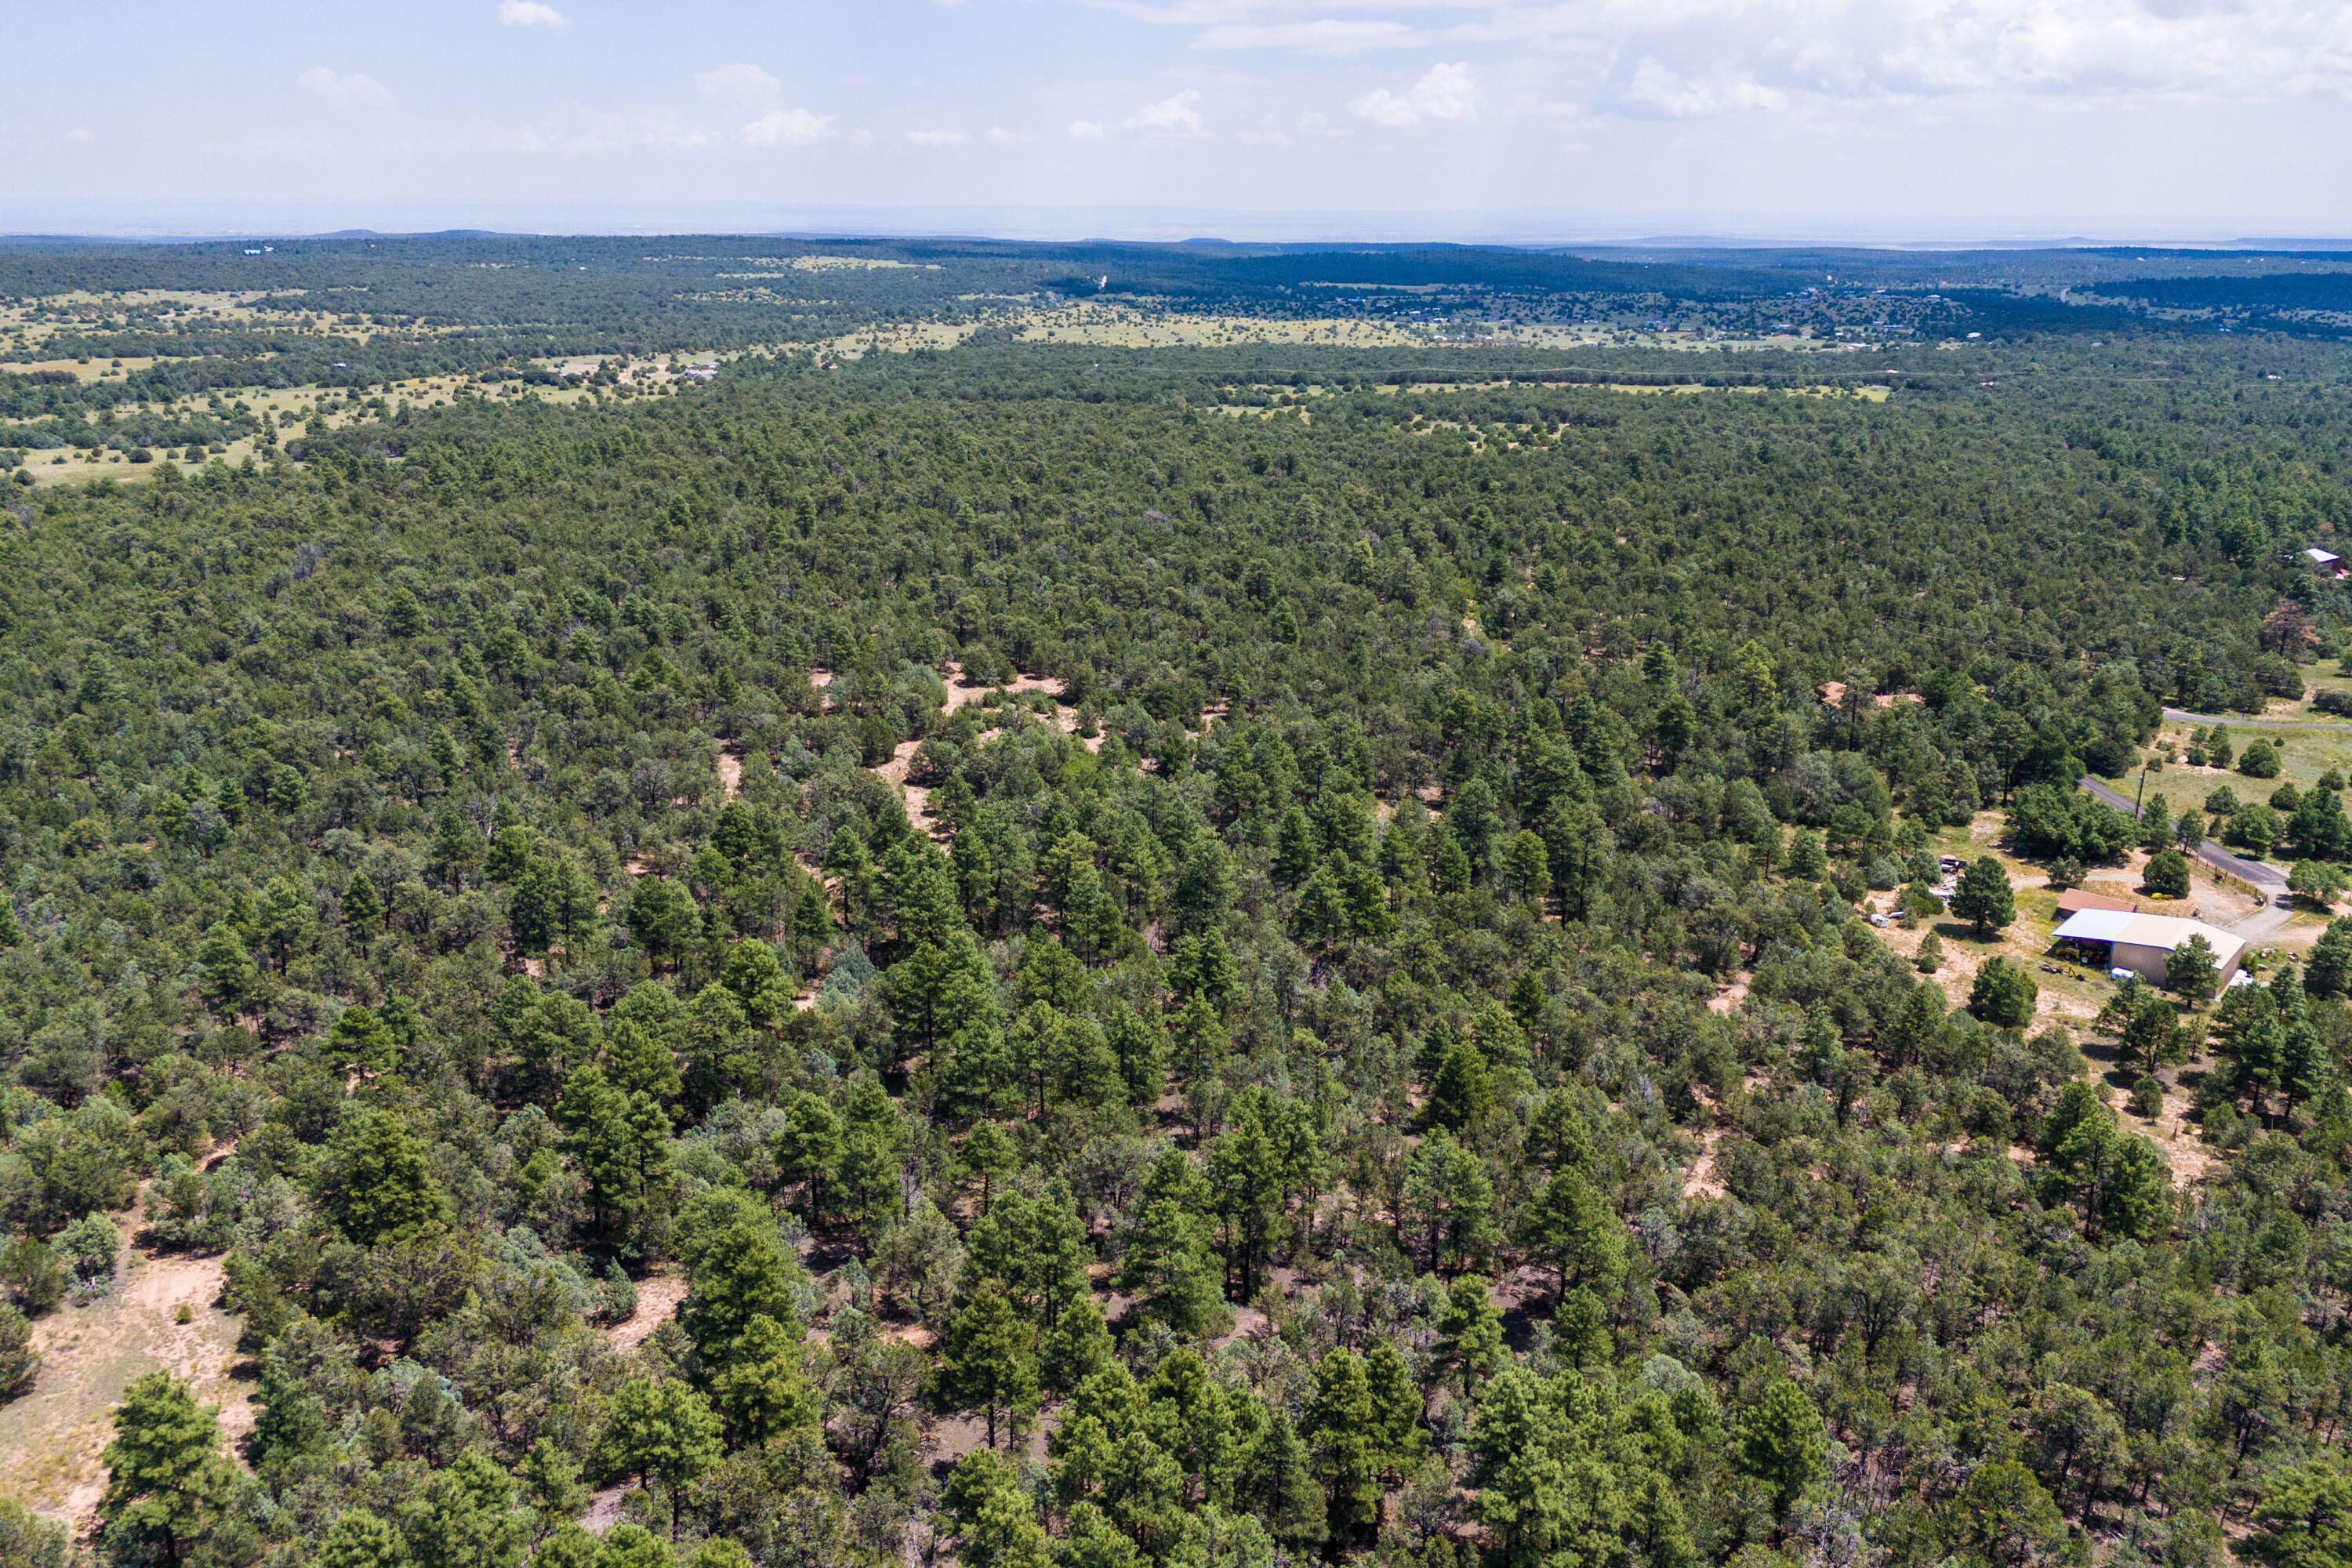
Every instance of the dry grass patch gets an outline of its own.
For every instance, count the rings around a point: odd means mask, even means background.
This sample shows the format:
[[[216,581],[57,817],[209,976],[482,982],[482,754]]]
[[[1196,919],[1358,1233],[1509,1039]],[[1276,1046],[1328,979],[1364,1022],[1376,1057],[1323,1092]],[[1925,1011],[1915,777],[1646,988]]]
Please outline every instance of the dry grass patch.
[[[230,1379],[239,1330],[236,1321],[215,1304],[223,1285],[219,1258],[159,1257],[126,1247],[122,1269],[114,1293],[87,1307],[58,1309],[36,1323],[35,1343],[44,1361],[34,1391],[11,1405],[0,1428],[0,1494],[49,1517],[84,1526],[102,1494],[106,1478],[99,1456],[111,1437],[111,1415],[129,1383],[158,1369],[187,1380],[199,1400],[221,1407],[221,1427],[233,1439],[250,1428],[255,1415],[243,1386]],[[135,1214],[115,1216],[126,1232],[135,1225]],[[181,1308],[189,1309],[190,1321],[177,1321]]]

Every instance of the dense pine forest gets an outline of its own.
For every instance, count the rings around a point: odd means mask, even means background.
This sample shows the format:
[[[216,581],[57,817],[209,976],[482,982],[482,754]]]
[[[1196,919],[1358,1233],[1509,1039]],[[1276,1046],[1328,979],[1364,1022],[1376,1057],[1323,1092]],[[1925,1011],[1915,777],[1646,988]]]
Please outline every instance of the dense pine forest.
[[[2352,611],[2300,552],[2352,532],[2352,365],[2333,342],[2179,333],[2137,320],[2117,339],[2022,332],[1873,381],[1785,357],[1588,353],[1621,387],[1496,357],[1339,350],[1128,351],[999,343],[826,363],[794,351],[731,358],[713,382],[630,400],[403,402],[250,460],[9,491],[0,547],[1,1384],[30,1400],[72,1352],[54,1332],[112,1289],[121,1254],[214,1261],[238,1336],[233,1412],[163,1370],[128,1384],[83,1532],[0,1503],[0,1563],[354,1568],[737,1568],[960,1562],[966,1568],[1474,1568],[2337,1564],[2352,1552],[2350,929],[2218,1004],[2126,991],[2105,1032],[2036,1014],[2030,975],[1990,963],[1965,1005],[1864,915],[1871,897],[1938,915],[1937,841],[1979,822],[2037,861],[2118,861],[2145,828],[2074,788],[2138,769],[2166,708],[2253,715],[2343,647]],[[2202,1174],[2170,1171],[2105,1065],[2120,1050],[2191,1066]],[[2340,812],[2312,805],[2284,827],[2296,859],[2352,856]],[[1951,900],[1964,925],[2008,922],[1999,865]]]

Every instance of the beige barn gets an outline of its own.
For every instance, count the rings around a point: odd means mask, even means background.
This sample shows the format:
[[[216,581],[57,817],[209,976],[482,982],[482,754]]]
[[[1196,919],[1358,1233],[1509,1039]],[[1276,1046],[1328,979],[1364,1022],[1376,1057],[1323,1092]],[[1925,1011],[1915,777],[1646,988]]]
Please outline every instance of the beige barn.
[[[2126,910],[2084,910],[2073,915],[2053,932],[2055,941],[2074,942],[2105,960],[2105,967],[2128,969],[2152,984],[2163,986],[2171,953],[2192,936],[2201,936],[2212,950],[2221,984],[2226,986],[2241,964],[2247,944],[2242,939],[2201,921]]]

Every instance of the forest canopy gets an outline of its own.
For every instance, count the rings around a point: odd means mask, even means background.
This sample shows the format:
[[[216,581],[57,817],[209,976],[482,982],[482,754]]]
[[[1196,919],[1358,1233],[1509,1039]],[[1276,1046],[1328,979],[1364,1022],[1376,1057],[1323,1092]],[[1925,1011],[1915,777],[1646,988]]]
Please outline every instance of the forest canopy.
[[[2220,1002],[2122,986],[2098,1022],[2060,1014],[1988,942],[2015,914],[2002,862],[1938,858],[1956,835],[2076,874],[2176,840],[2075,787],[2142,766],[2167,710],[2257,716],[2347,635],[2345,591],[2301,553],[2351,528],[2352,368],[2333,342],[2200,334],[2117,309],[2126,340],[2014,334],[1907,376],[1772,354],[1278,347],[1124,350],[992,340],[914,354],[745,353],[656,396],[383,401],[344,426],[148,480],[10,487],[0,549],[0,1394],[41,1386],[32,1321],[102,1298],[120,1247],[215,1263],[250,1376],[238,1432],[166,1372],[123,1394],[89,1551],[118,1563],[876,1564],[945,1553],[971,1567],[1373,1562],[1389,1568],[2335,1561],[2344,1551],[2349,927]],[[375,261],[322,242],[288,259],[458,329],[398,353],[502,355],[559,317],[580,343],[688,342],[646,279],[457,288],[434,268],[501,245],[547,263],[593,246],[446,239]],[[203,247],[0,254],[0,290],[212,285],[246,258]],[[1003,275],[1043,288],[1074,258],[900,247],[855,312]],[[2214,831],[2260,809],[2300,861],[2352,856],[2334,781],[2281,799],[2246,770]],[[1885,926],[1948,907],[1965,971],[1895,952]],[[1685,268],[1749,302],[1791,279],[1748,257]],[[1220,275],[1289,287],[1326,260],[1271,252]],[[7,1504],[0,1536],[64,1563],[76,1547]],[[773,321],[695,320],[698,347],[771,342]],[[2171,1167],[2138,1083],[2204,1153]],[[1526,259],[1547,286],[1638,264]],[[184,363],[279,353],[228,335]]]

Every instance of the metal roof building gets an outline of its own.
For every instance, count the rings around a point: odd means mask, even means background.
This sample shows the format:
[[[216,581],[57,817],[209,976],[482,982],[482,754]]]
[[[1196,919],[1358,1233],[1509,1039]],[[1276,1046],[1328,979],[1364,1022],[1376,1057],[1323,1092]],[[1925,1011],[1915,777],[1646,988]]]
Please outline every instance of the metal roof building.
[[[2094,893],[2078,888],[2063,890],[2057,900],[2057,910],[2062,915],[2070,915],[2087,910],[2137,911],[2138,905],[2128,900]]]
[[[2220,980],[2225,985],[2241,963],[2248,944],[2244,940],[2202,921],[2124,910],[2085,910],[2072,916],[2053,932],[2053,940],[2107,949],[2108,966],[2130,969],[2155,984],[2163,985],[2170,954],[2192,936],[2202,936],[2213,952]]]

